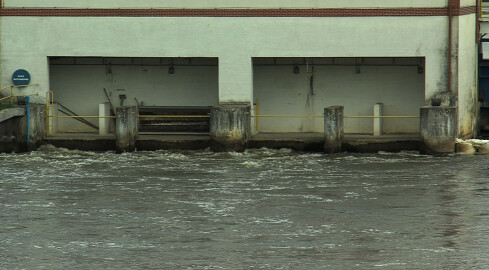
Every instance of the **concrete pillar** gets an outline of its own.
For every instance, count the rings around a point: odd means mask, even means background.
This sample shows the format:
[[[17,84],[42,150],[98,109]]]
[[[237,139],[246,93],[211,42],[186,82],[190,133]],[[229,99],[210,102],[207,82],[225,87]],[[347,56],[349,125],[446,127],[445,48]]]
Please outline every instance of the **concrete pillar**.
[[[23,149],[20,151],[29,151],[36,150],[40,145],[45,136],[45,105],[37,104],[30,104],[29,106],[25,105],[24,107],[26,111],[25,116],[22,117],[19,122],[18,127],[17,143],[21,145],[20,149]],[[29,113],[27,113],[27,109],[29,109]]]
[[[324,109],[324,138],[325,136],[324,145],[324,153],[336,153],[341,152],[342,148],[342,144],[344,133],[343,117],[344,113],[344,106],[332,106]]]
[[[99,135],[106,135],[110,133],[110,124],[111,118],[106,118],[104,117],[110,116],[110,105],[107,101],[106,103],[99,104],[99,117],[100,115],[99,122]]]
[[[135,150],[136,146],[136,141],[138,133],[138,126],[137,107],[133,106],[125,106],[116,108],[116,150],[118,153],[125,152],[130,152]]]
[[[383,127],[382,128],[383,120],[382,118],[378,118],[380,116],[382,116],[383,112],[383,105],[382,103],[378,103],[374,105],[373,113],[374,117],[377,117],[377,118],[373,118],[373,136],[378,136],[382,135],[382,131]]]
[[[232,103],[244,103],[253,104],[253,70],[252,59],[248,56],[242,56],[235,52],[232,52],[231,54],[223,56],[219,58],[219,104]]]
[[[458,128],[458,115],[456,107],[429,106],[421,108],[420,114],[421,147],[421,152],[425,154],[434,154],[453,153],[455,150],[456,137]]]
[[[251,130],[251,125],[250,104],[227,104],[221,105],[211,108],[210,115],[210,146],[213,151],[236,151],[241,152],[245,150]]]

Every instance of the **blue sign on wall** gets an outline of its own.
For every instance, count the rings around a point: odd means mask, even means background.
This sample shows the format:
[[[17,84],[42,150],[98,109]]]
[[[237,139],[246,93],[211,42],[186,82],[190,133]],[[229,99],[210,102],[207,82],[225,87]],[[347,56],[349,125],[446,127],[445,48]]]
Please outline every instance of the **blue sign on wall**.
[[[13,84],[17,86],[22,85],[28,85],[30,82],[31,78],[30,73],[23,69],[19,69],[14,72],[12,78]]]

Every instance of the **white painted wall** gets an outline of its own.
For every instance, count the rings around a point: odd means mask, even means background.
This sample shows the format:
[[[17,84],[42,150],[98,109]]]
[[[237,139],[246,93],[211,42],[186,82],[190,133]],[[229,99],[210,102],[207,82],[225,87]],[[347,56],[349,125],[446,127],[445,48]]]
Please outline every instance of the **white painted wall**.
[[[426,57],[426,95],[428,96],[446,87],[446,73],[439,68],[445,62],[447,31],[437,31],[433,29],[445,29],[447,24],[445,17],[427,17],[309,18],[126,18],[2,17],[2,31],[1,80],[3,85],[10,84],[10,76],[18,67],[31,71],[34,83],[39,83],[42,89],[49,89],[47,56],[165,57],[218,57],[220,64],[220,86],[219,93],[221,101],[250,102],[251,93],[241,94],[234,99],[237,89],[246,89],[251,92],[252,82],[250,58],[255,57],[376,57],[380,56],[407,57],[417,56]],[[236,83],[232,81],[233,72],[245,72]]]
[[[2,17],[1,36],[2,51],[1,58],[1,85],[8,85],[12,74],[16,69],[23,68],[31,72],[33,83],[39,83],[41,92],[55,86],[56,82],[49,82],[48,56],[61,56],[148,57],[217,57],[219,61],[219,102],[251,102],[253,98],[253,71],[251,61],[252,57],[426,57],[424,95],[427,99],[440,91],[446,90],[446,74],[447,30],[447,17],[365,17],[343,18],[175,18],[71,17]],[[327,81],[317,83],[329,89],[331,82]],[[374,76],[381,77],[382,72],[376,75],[374,71],[368,71]],[[381,101],[372,98],[371,105]],[[415,90],[414,95],[418,98],[419,90]],[[102,94],[101,89],[94,89],[97,93]],[[44,102],[44,97],[40,97],[37,101]],[[318,73],[330,71],[318,69]],[[297,130],[296,124],[290,129]]]
[[[135,97],[146,106],[216,106],[218,101],[218,75],[217,66],[176,66],[174,75],[168,73],[168,66],[122,65],[112,64],[108,73],[108,66],[102,65],[50,65],[50,80],[55,99],[79,115],[98,115],[98,104],[108,102],[103,89],[105,88],[114,106],[120,106],[119,94],[125,94],[127,98],[123,105],[136,105]],[[83,132],[96,131],[73,119],[60,119],[58,123],[58,131]],[[99,119],[86,119],[97,125]]]
[[[373,116],[373,104],[384,103],[384,115],[411,115],[415,116],[419,115],[419,108],[424,105],[424,74],[418,74],[418,66],[360,66],[360,73],[356,73],[356,66],[314,66],[314,95],[310,89],[310,77],[313,66],[309,66],[309,73],[305,65],[298,65],[301,71],[298,75],[293,73],[293,65],[288,66],[254,66],[254,97],[259,99],[259,115],[323,115],[325,107],[336,105],[345,105],[345,115]],[[264,132],[323,132],[323,119],[260,118],[259,131]],[[419,119],[383,119],[383,128],[385,133],[410,133],[419,132]],[[345,119],[345,133],[361,133],[368,134],[373,132],[373,119]]]
[[[479,0],[460,0],[460,6],[462,7],[471,6],[475,6]]]
[[[447,0],[391,0],[387,1],[383,0],[361,0],[349,1],[327,0],[318,1],[316,0],[208,0],[204,1],[200,0],[140,0],[136,1],[130,0],[86,0],[82,1],[78,0],[3,0],[5,7],[65,8],[355,8],[398,7],[439,7],[446,6]],[[475,0],[462,0],[465,2]]]
[[[473,130],[476,130],[478,110],[478,105],[477,101],[478,97],[477,80],[478,73],[477,68],[478,46],[476,42],[476,15],[459,16],[459,33],[458,56],[458,96],[459,118],[459,137],[463,137],[471,134]]]

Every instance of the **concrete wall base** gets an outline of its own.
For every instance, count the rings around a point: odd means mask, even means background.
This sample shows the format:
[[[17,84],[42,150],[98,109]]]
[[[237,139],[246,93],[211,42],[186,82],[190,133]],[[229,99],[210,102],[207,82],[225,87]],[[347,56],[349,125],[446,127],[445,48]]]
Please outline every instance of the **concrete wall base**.
[[[234,151],[241,152],[245,150],[251,131],[251,109],[250,104],[225,104],[211,108],[210,115],[210,146],[213,151],[221,152],[222,151]]]
[[[131,152],[136,150],[136,141],[138,134],[138,119],[137,115],[138,111],[136,106],[125,106],[116,108],[116,152],[120,153],[125,152]]]
[[[342,151],[342,143],[344,135],[344,127],[343,122],[344,106],[332,106],[324,109],[324,153],[337,153]]]
[[[456,107],[429,106],[421,108],[420,117],[420,123],[421,139],[420,152],[424,154],[443,154],[455,152],[456,137],[458,128],[457,124],[458,114]]]
[[[0,152],[23,152],[36,150],[41,144],[45,136],[45,106],[38,104],[30,104],[30,114],[29,143],[27,143],[27,125],[26,106],[19,106],[15,108],[2,110],[3,115],[9,114],[12,117],[5,118],[0,124]]]

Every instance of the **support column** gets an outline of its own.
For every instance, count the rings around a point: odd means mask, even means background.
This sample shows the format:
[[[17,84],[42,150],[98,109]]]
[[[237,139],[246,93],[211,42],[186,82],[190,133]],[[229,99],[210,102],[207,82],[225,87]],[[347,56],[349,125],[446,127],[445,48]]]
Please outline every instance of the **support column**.
[[[436,154],[453,153],[455,150],[455,145],[458,128],[458,116],[457,107],[428,106],[421,108],[420,116],[421,146],[421,152],[425,154]]]
[[[224,56],[219,58],[219,104],[232,103],[242,103],[253,104],[253,69],[251,57],[238,55],[233,52],[233,54]]]
[[[373,114],[374,112],[373,127],[373,136],[378,136],[382,135],[382,131],[383,127],[382,128],[383,120],[383,119],[379,117],[382,116],[383,112],[382,113],[383,105],[382,103],[378,103],[374,105]]]
[[[105,135],[109,134],[110,130],[110,124],[111,118],[107,118],[105,117],[110,116],[110,105],[107,101],[106,103],[99,104],[99,117],[100,115],[99,122],[99,135]]]
[[[324,138],[325,136],[324,145],[324,153],[336,153],[341,152],[342,148],[342,144],[344,133],[343,120],[344,110],[344,106],[332,106],[324,109]]]
[[[224,104],[211,108],[210,115],[210,146],[213,151],[234,151],[241,152],[245,150],[251,130],[251,125],[250,104],[243,103],[245,104]]]
[[[122,107],[116,107],[116,150],[118,153],[135,151],[136,147],[136,141],[138,133],[138,126],[137,107],[133,106],[126,106]]]

